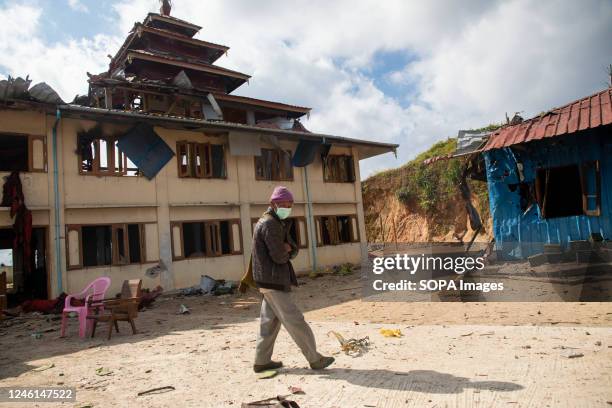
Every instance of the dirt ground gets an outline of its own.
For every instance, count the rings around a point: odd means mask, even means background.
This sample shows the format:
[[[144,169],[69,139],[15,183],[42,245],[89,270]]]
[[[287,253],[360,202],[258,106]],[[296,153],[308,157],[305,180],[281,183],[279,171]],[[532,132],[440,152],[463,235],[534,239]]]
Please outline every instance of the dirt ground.
[[[217,297],[166,297],[157,300],[153,308],[140,313],[137,322],[139,333],[134,336],[124,323],[108,342],[104,324],[94,339],[78,339],[76,320],[71,323],[68,338],[59,338],[59,322],[46,315],[12,319],[0,323],[0,387],[21,386],[74,386],[77,391],[77,403],[54,404],[69,407],[237,407],[242,403],[290,393],[289,387],[300,387],[305,393],[290,397],[304,407],[346,408],[363,407],[577,407],[612,406],[612,303],[381,303],[361,302],[358,275],[344,277],[328,276],[316,279],[302,278],[303,285],[295,290],[296,299],[312,326],[322,353],[335,355],[337,362],[326,371],[312,372],[284,329],[279,336],[274,356],[286,365],[274,379],[258,379],[251,369],[258,324],[259,296],[253,292],[244,296],[232,295]],[[340,353],[338,341],[328,334],[332,329],[353,338],[370,337],[370,350],[357,358]],[[401,328],[403,338],[385,338],[378,331],[382,328]],[[162,386],[173,386],[174,391],[138,397],[139,392]],[[3,406],[55,406],[50,403],[30,404],[10,403]],[[181,303],[191,308],[191,314],[177,315]]]

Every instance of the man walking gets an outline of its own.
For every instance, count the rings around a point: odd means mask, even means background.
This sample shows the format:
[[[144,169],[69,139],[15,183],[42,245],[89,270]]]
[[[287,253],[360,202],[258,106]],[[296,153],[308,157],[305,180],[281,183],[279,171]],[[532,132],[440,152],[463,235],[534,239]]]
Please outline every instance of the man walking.
[[[270,199],[270,206],[257,223],[254,230],[252,253],[252,268],[253,278],[263,297],[260,316],[260,331],[257,343],[254,371],[258,372],[282,367],[282,362],[271,361],[275,341],[282,324],[299,347],[313,369],[323,369],[334,362],[334,358],[323,356],[317,352],[314,334],[290,296],[291,286],[297,286],[297,279],[290,260],[296,257],[298,250],[297,246],[290,237],[284,220],[289,217],[294,200],[292,194],[286,187],[278,186],[274,190]]]

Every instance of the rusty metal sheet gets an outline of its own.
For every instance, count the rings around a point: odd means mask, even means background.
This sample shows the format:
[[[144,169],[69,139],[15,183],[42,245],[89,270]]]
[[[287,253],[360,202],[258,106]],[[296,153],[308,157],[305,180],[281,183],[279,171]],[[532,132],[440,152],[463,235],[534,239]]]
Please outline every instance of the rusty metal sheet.
[[[508,125],[492,133],[483,151],[505,147],[545,138],[549,138],[612,124],[612,87],[552,110],[544,114],[515,125]]]

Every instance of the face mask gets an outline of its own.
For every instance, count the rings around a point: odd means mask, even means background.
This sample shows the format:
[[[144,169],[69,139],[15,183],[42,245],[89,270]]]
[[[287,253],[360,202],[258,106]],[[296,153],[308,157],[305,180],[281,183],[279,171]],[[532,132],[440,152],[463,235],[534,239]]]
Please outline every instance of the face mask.
[[[277,207],[275,211],[278,217],[282,220],[283,220],[290,216],[291,212],[292,209],[290,208]]]

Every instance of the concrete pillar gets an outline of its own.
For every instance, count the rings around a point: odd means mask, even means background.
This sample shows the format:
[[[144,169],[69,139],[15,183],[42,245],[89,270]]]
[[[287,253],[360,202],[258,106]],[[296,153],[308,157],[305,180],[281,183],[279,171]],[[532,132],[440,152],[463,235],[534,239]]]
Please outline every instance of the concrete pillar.
[[[362,190],[360,178],[359,155],[357,150],[355,147],[351,147],[354,164],[355,184],[354,182],[355,190],[355,196],[357,216],[361,249],[361,256],[362,262],[367,259],[367,242],[365,222],[363,203]]]
[[[249,179],[248,174],[242,174],[242,169],[248,169],[250,164],[252,166],[253,157],[249,156],[235,156],[236,170],[238,185],[238,193],[240,208],[240,214],[241,228],[243,240],[243,263],[246,271],[248,267],[251,255],[252,237],[252,231],[250,205],[251,199],[249,195]]]
[[[161,273],[160,279],[160,283],[164,290],[171,290],[175,289],[174,281],[172,255],[172,236],[170,226],[170,213],[168,187],[168,170],[169,166],[164,166],[154,179],[156,184],[157,225],[159,244],[159,255],[160,259],[165,265],[167,270]]]

